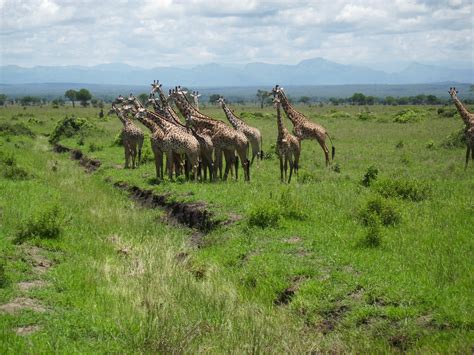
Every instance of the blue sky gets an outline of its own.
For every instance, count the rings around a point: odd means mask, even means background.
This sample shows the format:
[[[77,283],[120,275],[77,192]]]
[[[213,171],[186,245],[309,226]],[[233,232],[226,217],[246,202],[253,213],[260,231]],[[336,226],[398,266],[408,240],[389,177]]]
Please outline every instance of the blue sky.
[[[147,68],[164,65],[194,65],[212,62],[241,64],[255,62],[295,64],[305,59],[319,57],[345,64],[364,65],[379,69],[396,70],[411,62],[456,66],[467,68],[473,65],[473,17],[471,0],[418,0],[302,1],[263,1],[241,0],[237,1],[163,0],[148,1],[68,0],[0,0],[0,65],[14,64],[24,66],[47,65],[94,65],[103,63],[118,62]]]

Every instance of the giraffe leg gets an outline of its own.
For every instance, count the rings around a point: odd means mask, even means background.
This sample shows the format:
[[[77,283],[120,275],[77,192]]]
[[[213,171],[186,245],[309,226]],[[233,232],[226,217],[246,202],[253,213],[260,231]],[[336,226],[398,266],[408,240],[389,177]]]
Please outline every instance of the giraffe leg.
[[[284,161],[284,177],[285,181],[287,180],[287,176],[288,164],[288,154],[285,154]]]
[[[168,152],[167,155],[168,174],[169,179],[172,180],[173,178],[173,154],[172,152]]]
[[[130,160],[130,151],[128,143],[126,143],[124,144],[125,160],[125,169],[127,169],[129,168]]]
[[[137,166],[141,164],[141,157],[143,144],[143,140],[142,138],[139,142],[138,147],[138,157]]]
[[[464,169],[466,170],[468,165],[470,152],[471,152],[471,148],[468,144],[466,152],[466,158],[465,165]]]
[[[279,156],[280,164],[280,178],[281,182],[285,181],[283,179],[283,159],[282,155]]]
[[[290,154],[289,161],[290,170],[288,182],[289,184],[291,181],[293,171],[294,167],[294,163],[292,158]]]
[[[136,160],[137,152],[136,145],[134,144],[132,144],[131,147],[132,166],[132,168],[133,170],[136,166]]]
[[[318,142],[323,150],[323,151],[325,155],[326,166],[327,168],[330,164],[329,154],[329,150],[325,142],[323,141],[318,140]]]

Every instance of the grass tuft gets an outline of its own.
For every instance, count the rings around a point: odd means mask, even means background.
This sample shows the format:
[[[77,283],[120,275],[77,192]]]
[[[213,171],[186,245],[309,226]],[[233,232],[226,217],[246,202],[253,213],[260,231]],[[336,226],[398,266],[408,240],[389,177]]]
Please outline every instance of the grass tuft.
[[[401,216],[397,208],[395,203],[389,200],[383,198],[379,196],[374,196],[368,200],[363,208],[359,212],[359,217],[362,223],[366,226],[370,226],[375,215],[378,217],[382,225],[387,226],[392,226],[398,224],[401,220]]]
[[[37,237],[43,239],[55,239],[59,238],[63,230],[64,218],[63,214],[59,207],[55,204],[48,206],[42,211],[28,220],[19,229],[14,240],[14,244],[20,244],[29,239]]]
[[[367,170],[361,182],[363,186],[369,187],[372,183],[373,182],[377,180],[378,173],[378,169],[374,166],[372,164]]]
[[[375,190],[381,195],[385,197],[390,197],[399,198],[416,202],[422,201],[430,197],[431,193],[431,186],[423,182],[418,180],[398,179],[385,179],[377,182],[374,186]]]

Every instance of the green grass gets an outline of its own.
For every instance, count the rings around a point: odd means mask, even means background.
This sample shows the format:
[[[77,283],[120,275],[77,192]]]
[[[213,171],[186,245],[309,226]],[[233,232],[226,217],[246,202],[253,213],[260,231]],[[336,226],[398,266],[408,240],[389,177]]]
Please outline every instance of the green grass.
[[[16,165],[33,176],[23,180],[0,177],[0,195],[16,197],[0,201],[0,249],[5,253],[0,300],[4,303],[20,294],[14,283],[33,277],[22,249],[12,244],[16,235],[44,212],[44,201],[61,208],[61,235],[57,238],[42,238],[34,235],[21,245],[42,245],[58,262],[45,276],[52,285],[32,293],[51,309],[46,313],[25,312],[0,318],[2,342],[9,351],[76,351],[233,352],[330,351],[381,352],[402,350],[440,352],[469,352],[474,338],[474,305],[472,277],[474,246],[472,165],[464,172],[464,147],[442,148],[447,136],[463,127],[460,118],[439,117],[435,107],[411,107],[405,124],[394,122],[400,107],[371,106],[370,120],[359,119],[357,114],[367,112],[362,107],[298,107],[329,130],[336,145],[336,169],[325,169],[323,152],[315,142],[303,141],[299,177],[290,185],[280,184],[277,158],[253,163],[250,183],[232,180],[214,183],[170,182],[155,185],[152,161],[135,170],[123,170],[123,149],[113,143],[121,125],[115,116],[99,122],[97,111],[90,108],[0,108],[0,123],[23,122],[37,135],[0,135],[0,150],[15,156]],[[107,181],[125,181],[185,201],[205,201],[218,218],[239,214],[241,220],[221,227],[205,235],[200,249],[190,247],[191,230],[159,223],[159,212],[138,208]],[[65,155],[48,152],[47,136],[59,120],[72,113],[95,124],[86,133],[60,139],[61,144],[83,150],[86,155],[102,160],[100,170],[89,176]],[[265,152],[275,151],[276,123],[273,108],[236,107],[237,114],[244,111],[247,121],[262,130]],[[26,339],[11,333],[15,326],[40,323],[43,328]],[[368,187],[361,183],[371,165],[379,171]],[[128,254],[117,253],[118,244],[109,237],[118,235]],[[214,117],[225,118],[221,109],[211,107],[204,110]],[[290,295],[281,303],[282,294]],[[377,222],[371,223],[373,213]]]

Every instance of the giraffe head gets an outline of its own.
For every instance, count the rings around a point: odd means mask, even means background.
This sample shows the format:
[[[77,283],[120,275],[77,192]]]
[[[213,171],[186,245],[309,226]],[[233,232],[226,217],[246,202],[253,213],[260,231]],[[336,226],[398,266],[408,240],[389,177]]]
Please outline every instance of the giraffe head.
[[[134,118],[140,120],[138,119],[142,119],[145,118],[147,111],[147,110],[143,108],[139,108],[136,112],[131,111],[134,113]]]
[[[225,99],[223,97],[219,97],[219,100],[218,98],[217,103],[221,106],[219,107],[224,108],[225,103]]]
[[[454,87],[450,87],[450,90],[448,91],[451,97],[453,98],[457,97],[458,90]]]
[[[276,85],[272,90],[271,92],[275,98],[278,94],[279,94],[283,93],[283,88],[278,85]]]
[[[120,95],[113,101],[113,105],[116,104],[123,104],[125,102],[125,98],[121,95]]]
[[[156,92],[161,89],[162,85],[158,80],[154,80],[152,84],[151,85],[152,87],[151,94],[157,93]]]
[[[146,102],[145,103],[145,107],[149,107],[147,106],[151,105],[155,107],[159,107],[159,104],[153,93],[150,93],[150,94]]]

